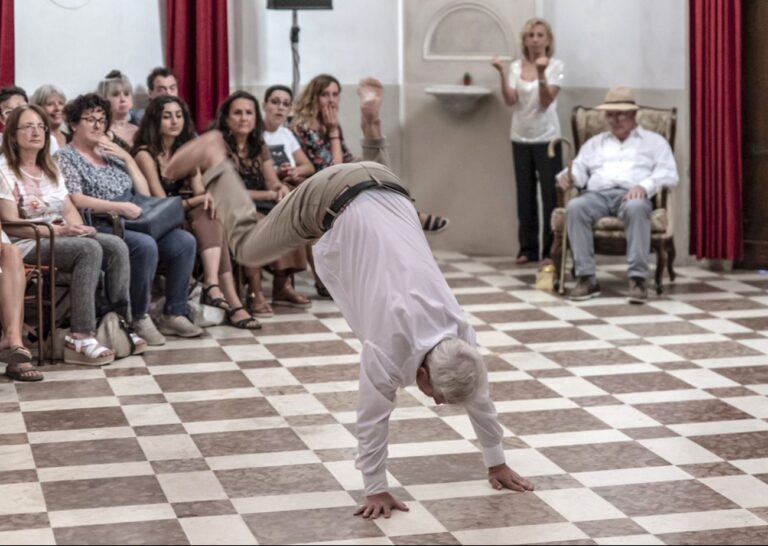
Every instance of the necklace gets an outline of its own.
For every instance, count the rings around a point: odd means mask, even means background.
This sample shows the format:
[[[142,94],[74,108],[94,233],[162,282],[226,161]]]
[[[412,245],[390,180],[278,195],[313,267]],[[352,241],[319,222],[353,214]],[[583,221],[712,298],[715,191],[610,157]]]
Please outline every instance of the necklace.
[[[44,173],[42,171],[40,175],[36,176],[31,174],[23,169],[23,168],[19,167],[20,172],[24,175],[33,180],[38,181],[42,181],[44,177]]]

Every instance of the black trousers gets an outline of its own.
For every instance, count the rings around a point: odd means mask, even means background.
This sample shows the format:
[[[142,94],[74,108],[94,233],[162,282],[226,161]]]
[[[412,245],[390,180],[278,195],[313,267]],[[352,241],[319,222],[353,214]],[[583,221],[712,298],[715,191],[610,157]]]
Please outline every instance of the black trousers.
[[[512,142],[517,191],[518,233],[520,248],[518,256],[523,255],[534,261],[549,257],[553,238],[550,221],[551,215],[556,205],[555,176],[562,168],[562,156],[560,143],[556,146],[554,158],[547,157],[548,143],[524,143]],[[541,187],[543,217],[540,223],[537,199],[537,181]],[[543,250],[539,248],[539,225],[543,226]]]

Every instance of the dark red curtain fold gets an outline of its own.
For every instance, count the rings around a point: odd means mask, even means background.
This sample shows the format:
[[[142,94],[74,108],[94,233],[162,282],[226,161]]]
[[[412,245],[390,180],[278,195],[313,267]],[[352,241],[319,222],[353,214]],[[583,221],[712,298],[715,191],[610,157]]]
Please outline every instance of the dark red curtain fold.
[[[4,87],[15,83],[15,56],[14,13],[14,0],[0,0],[0,87]]]
[[[741,0],[689,0],[690,28],[691,141],[691,253],[701,258],[739,260],[743,253],[742,230],[742,141],[741,86]]]
[[[227,36],[227,2],[222,0],[167,0],[166,12],[167,26],[166,62],[176,75],[178,80],[180,95],[188,102],[198,130],[202,132],[214,116],[217,107],[229,93],[228,49]]]

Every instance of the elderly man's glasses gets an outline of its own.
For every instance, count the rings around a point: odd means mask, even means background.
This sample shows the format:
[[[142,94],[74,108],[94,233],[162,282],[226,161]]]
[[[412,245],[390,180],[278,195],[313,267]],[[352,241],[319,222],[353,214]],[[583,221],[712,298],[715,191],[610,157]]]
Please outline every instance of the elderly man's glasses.
[[[102,126],[106,126],[106,117],[101,117],[99,118],[90,116],[81,118],[84,122],[94,127]]]
[[[48,127],[41,123],[39,124],[27,124],[19,126],[16,130],[23,132],[30,133],[34,131],[44,133],[48,131]]]

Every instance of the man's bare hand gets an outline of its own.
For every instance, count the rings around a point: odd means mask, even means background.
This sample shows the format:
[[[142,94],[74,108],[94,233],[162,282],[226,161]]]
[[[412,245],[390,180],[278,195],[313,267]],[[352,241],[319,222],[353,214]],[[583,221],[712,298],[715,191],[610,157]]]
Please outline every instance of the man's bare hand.
[[[390,493],[386,492],[373,495],[367,496],[364,504],[358,507],[354,514],[356,516],[361,515],[365,518],[376,519],[381,515],[388,519],[391,515],[392,509],[397,509],[406,512],[410,510],[404,503],[397,501]]]
[[[558,176],[557,179],[558,186],[564,191],[567,191],[573,185],[573,181],[572,177],[568,171]]]
[[[636,185],[628,191],[625,195],[623,199],[625,201],[637,199],[643,199],[647,198],[647,194],[645,188],[639,185]]]
[[[517,491],[533,491],[535,485],[523,478],[513,471],[506,464],[502,464],[489,468],[489,481],[493,488],[499,490],[505,488]]]

